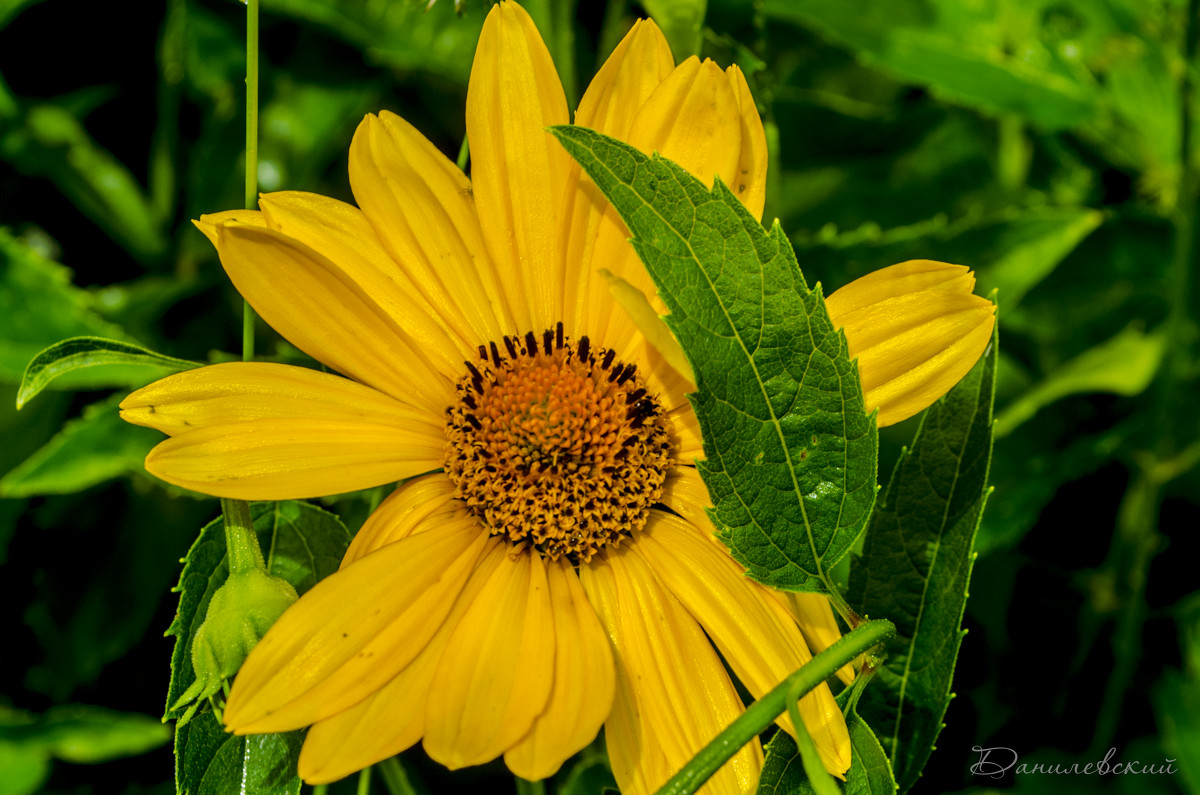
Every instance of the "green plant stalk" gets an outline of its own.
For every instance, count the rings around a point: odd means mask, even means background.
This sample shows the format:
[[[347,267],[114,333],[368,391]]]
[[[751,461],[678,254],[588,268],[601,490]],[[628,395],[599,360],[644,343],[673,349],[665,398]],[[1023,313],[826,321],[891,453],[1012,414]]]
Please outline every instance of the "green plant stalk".
[[[840,791],[823,764],[818,752],[799,711],[799,701],[802,696],[798,691],[800,682],[794,682],[787,695],[787,711],[796,730],[796,745],[800,754],[803,768],[810,784],[817,795],[840,795]]]
[[[409,779],[403,767],[397,757],[389,757],[376,765],[381,775],[389,795],[417,795],[417,791]]]
[[[245,208],[249,210],[257,209],[258,120],[259,46],[259,0],[247,0],[246,79],[246,132],[245,155]],[[254,357],[254,335],[255,319],[253,310],[247,301],[243,304],[243,361],[251,361]]]
[[[221,503],[224,520],[228,564],[230,575],[256,570],[265,570],[265,562],[253,526],[248,502],[240,500],[222,498]]]
[[[516,790],[518,795],[545,795],[546,790],[544,781],[529,781],[519,777],[514,776],[516,784]]]
[[[709,778],[743,746],[768,727],[787,707],[789,695],[794,693],[799,698],[835,674],[837,670],[857,657],[895,634],[895,627],[889,620],[867,620],[818,655],[757,701],[706,746],[659,790],[657,795],[683,795],[697,791]]]
[[[259,51],[258,44],[259,22],[259,0],[247,0],[246,80],[245,209],[255,209],[257,194],[258,106]],[[256,569],[265,570],[265,563],[253,528],[248,502],[221,498],[230,574]],[[252,361],[254,357],[254,339],[255,317],[249,302],[243,301],[242,361]]]
[[[370,791],[371,767],[367,767],[360,772],[357,784],[357,795],[369,795]]]
[[[457,158],[456,164],[460,171],[466,171],[469,160],[469,141],[465,133],[463,139]]]

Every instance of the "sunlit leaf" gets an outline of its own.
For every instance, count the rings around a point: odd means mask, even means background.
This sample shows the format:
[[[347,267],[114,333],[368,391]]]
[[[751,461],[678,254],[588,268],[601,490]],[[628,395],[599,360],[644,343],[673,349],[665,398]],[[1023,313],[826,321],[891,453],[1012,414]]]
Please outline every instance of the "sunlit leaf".
[[[200,363],[169,357],[131,343],[97,337],[73,337],[50,346],[33,358],[26,368],[17,397],[18,409],[44,389],[55,379],[76,370],[94,367],[106,368],[97,378],[109,375],[111,382],[102,385],[117,386],[140,385],[153,378],[201,366]],[[132,379],[129,370],[130,366],[135,369]]]

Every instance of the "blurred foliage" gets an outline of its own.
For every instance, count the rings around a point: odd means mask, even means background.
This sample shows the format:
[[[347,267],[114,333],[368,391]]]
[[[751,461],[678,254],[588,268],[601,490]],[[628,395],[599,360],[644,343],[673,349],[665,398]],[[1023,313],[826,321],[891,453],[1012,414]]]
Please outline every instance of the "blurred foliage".
[[[1190,0],[660,0],[643,3],[528,2],[560,67],[572,103],[636,14],[656,14],[678,56],[695,51],[746,70],[768,127],[773,162],[766,217],[779,217],[808,280],[829,291],[872,269],[916,256],[965,263],[976,269],[981,293],[996,292],[1002,318],[991,495],[979,537],[949,724],[914,791],[1200,792],[1200,580],[1196,576],[1200,443],[1196,318],[1197,155],[1194,44],[1197,3]],[[160,729],[132,715],[160,715],[168,685],[178,563],[219,508],[149,478],[139,464],[156,435],[118,423],[113,408],[128,389],[158,376],[152,368],[107,366],[71,371],[15,411],[21,373],[39,351],[68,337],[99,336],[193,362],[231,359],[240,346],[240,299],[228,285],[210,247],[188,220],[242,203],[244,7],[233,0],[170,0],[120,12],[82,0],[0,0],[0,393],[0,559],[6,642],[0,665],[0,792],[171,792],[173,765]],[[350,200],[345,151],[364,112],[396,110],[452,157],[461,144],[466,80],[487,0],[426,4],[421,0],[263,0],[259,182],[263,190],[310,190]],[[993,781],[972,776],[973,746],[1014,747],[1027,762],[1096,762],[1112,747],[1118,759],[1176,760],[1176,775],[1128,777],[1027,776]],[[415,753],[403,757],[418,787],[512,787],[501,767],[489,766],[452,779]],[[558,775],[552,791],[593,794],[612,782],[593,747]],[[915,420],[880,432],[881,472],[890,471],[917,428]],[[326,502],[353,533],[378,495],[360,494]],[[260,326],[258,351],[290,361],[299,354]],[[198,743],[225,739],[197,720]]]

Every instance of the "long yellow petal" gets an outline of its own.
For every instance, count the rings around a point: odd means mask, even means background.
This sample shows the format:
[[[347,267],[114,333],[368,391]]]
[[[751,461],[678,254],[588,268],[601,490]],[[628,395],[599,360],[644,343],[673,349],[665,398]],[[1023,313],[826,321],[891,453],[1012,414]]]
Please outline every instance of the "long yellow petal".
[[[193,225],[207,237],[215,248],[218,244],[217,228],[228,221],[235,221],[254,226],[266,227],[266,219],[259,210],[232,210],[202,215],[199,220],[192,220]]]
[[[175,436],[155,446],[145,460],[146,471],[178,486],[211,495],[246,500],[303,499],[370,488],[428,472],[441,465],[444,451],[428,427],[404,423],[397,418],[386,423],[348,419],[344,420],[294,417],[263,419],[231,425],[211,426]]]
[[[744,710],[742,704],[717,655],[697,623],[659,581],[641,558],[622,547],[596,557],[581,569],[581,581],[612,642],[619,672],[614,717],[606,725],[606,740],[618,784],[625,795],[653,792]],[[757,738],[743,748],[713,776],[704,789],[704,793],[747,793],[755,789],[763,759]]]
[[[327,783],[341,778],[403,751],[417,742],[424,731],[429,688],[442,657],[446,644],[468,606],[473,603],[491,573],[509,549],[497,539],[489,539],[477,565],[454,604],[453,608],[433,637],[417,657],[394,678],[367,699],[329,718],[317,722],[307,733],[299,761],[299,775],[310,784]]]
[[[360,125],[351,144],[349,159],[350,182],[356,199],[390,255],[411,282],[413,291],[432,307],[443,322],[464,337],[469,349],[514,331],[505,293],[484,243],[470,180],[426,138],[399,116],[383,110],[378,117],[369,114]]]
[[[673,516],[654,510],[644,530],[629,547],[629,554],[643,557],[663,583],[703,627],[739,679],[755,698],[762,697],[812,657],[792,617],[766,588],[748,579],[740,565],[703,536],[708,534]],[[800,714],[829,773],[843,778],[850,765],[850,743],[845,721],[827,685],[823,683],[800,700]],[[794,735],[792,724],[785,714],[778,723]]]
[[[553,614],[555,641],[553,684],[545,711],[537,717],[530,732],[505,754],[505,761],[513,773],[527,780],[536,781],[552,776],[567,758],[587,745],[594,739],[612,708],[615,684],[614,666],[608,641],[570,563],[563,559],[547,563],[549,591]]]
[[[272,363],[230,362],[195,369],[168,376],[130,394],[120,405],[122,418],[131,423],[154,428],[172,436],[210,427],[225,426],[265,419],[284,419],[364,422],[374,425],[394,425],[430,434],[430,444],[437,444],[442,424],[437,417],[402,403],[379,391],[342,377],[310,369]]]
[[[518,333],[552,328],[563,316],[563,249],[561,216],[570,163],[569,155],[543,128],[569,122],[565,96],[550,56],[528,13],[512,2],[503,2],[491,8],[481,33],[468,86],[466,121],[471,150],[473,188],[484,239],[507,286]]]
[[[417,533],[439,529],[451,520],[465,516],[465,504],[453,498],[455,486],[443,472],[436,472],[409,481],[401,485],[376,508],[355,535],[341,563],[342,568],[384,546]]]
[[[444,621],[480,555],[487,537],[474,523],[467,523],[436,533],[423,533],[387,546],[321,581],[280,617],[247,658],[234,683],[224,715],[226,727],[237,734],[276,732],[299,728],[334,715],[364,700],[404,669],[420,653]]]
[[[838,289],[825,299],[826,307],[835,326],[842,326],[850,313],[882,300],[931,289],[950,290],[969,294],[974,290],[975,278],[972,272],[965,266],[929,260],[910,260],[891,266],[878,269]]]
[[[439,414],[454,400],[453,381],[457,373],[441,372],[372,293],[341,266],[306,245],[275,230],[229,221],[217,227],[218,251],[224,268],[237,289],[272,327],[300,349],[334,369],[406,402]]]
[[[555,636],[545,563],[533,549],[501,561],[452,634],[430,689],[424,748],[430,757],[451,769],[488,762],[518,744],[546,705],[553,679]]]

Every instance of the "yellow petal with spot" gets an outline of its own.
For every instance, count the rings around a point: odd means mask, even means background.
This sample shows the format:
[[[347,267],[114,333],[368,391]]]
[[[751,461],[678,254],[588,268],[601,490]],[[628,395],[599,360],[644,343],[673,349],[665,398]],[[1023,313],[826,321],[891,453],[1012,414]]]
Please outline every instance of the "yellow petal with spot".
[[[553,679],[555,635],[547,582],[546,564],[534,550],[501,560],[451,636],[430,690],[424,748],[431,758],[452,769],[488,762],[518,744],[546,705]]]
[[[193,225],[207,237],[215,248],[218,244],[217,228],[228,221],[235,221],[253,226],[266,227],[266,219],[259,210],[232,210],[202,215],[199,220],[192,220]]]
[[[491,573],[508,550],[506,545],[496,539],[489,539],[474,571],[435,635],[411,663],[379,690],[363,701],[329,718],[317,722],[307,733],[299,761],[299,774],[307,782],[314,785],[334,781],[397,754],[416,743],[424,732],[429,687],[442,657],[447,641],[467,608],[471,605]]]
[[[420,132],[395,114],[383,110],[378,117],[369,114],[359,126],[352,141],[349,158],[350,183],[356,199],[393,260],[411,284],[411,290],[471,347],[513,331],[507,296],[484,243],[471,184],[467,177]]]
[[[701,625],[740,680],[756,699],[767,693],[812,658],[793,618],[766,588],[746,578],[744,568],[703,536],[707,534],[676,517],[655,510],[642,533],[629,548],[629,554],[643,557],[663,583]],[[799,711],[828,772],[843,779],[850,764],[850,742],[845,721],[827,685],[823,683],[800,700]],[[785,714],[778,723],[794,735],[793,727]]]
[[[384,546],[417,533],[440,529],[452,519],[460,519],[466,516],[464,502],[452,498],[456,487],[443,472],[436,472],[403,483],[376,508],[355,535],[343,559],[341,567],[345,567],[362,557]]]
[[[564,192],[571,163],[569,156],[544,128],[569,122],[565,97],[550,55],[527,12],[513,2],[502,2],[490,10],[478,43],[468,88],[466,120],[471,152],[473,190],[484,239],[504,282],[510,285],[509,297],[518,333],[552,328],[563,316],[563,218]]]
[[[237,734],[289,731],[328,718],[366,699],[405,668],[419,654],[445,620],[479,556],[487,537],[473,522],[439,532],[420,534],[387,546],[319,582],[280,617],[247,658],[237,676],[224,713],[225,727]]]
[[[602,553],[581,569],[581,581],[613,644],[618,668],[618,688],[617,705],[627,704],[641,719],[634,721],[627,715],[606,724],[606,739],[617,782],[625,795],[654,792],[743,711],[743,706],[730,679],[700,626],[665,588],[642,558],[623,547]],[[757,737],[717,771],[706,786],[705,793],[744,793],[755,789],[763,760]]]
[[[441,372],[366,285],[355,282],[354,274],[306,245],[275,230],[228,221],[217,227],[219,256],[233,284],[267,323],[300,349],[334,369],[403,401],[439,413],[453,400],[453,380],[458,373]]]
[[[438,419],[371,388],[339,376],[309,369],[273,363],[229,362],[195,369],[168,376],[130,394],[120,405],[122,418],[131,423],[154,428],[172,436],[210,427],[226,426],[266,419],[294,419],[301,422],[317,420],[359,422],[375,425],[390,425],[429,435],[427,445],[437,445],[444,436]]]
[[[615,684],[615,673],[608,640],[582,588],[572,565],[564,559],[546,563],[555,638],[553,683],[545,710],[536,719],[529,733],[505,754],[505,761],[513,774],[535,782],[553,775],[566,759],[589,744],[596,736],[612,708]]]

